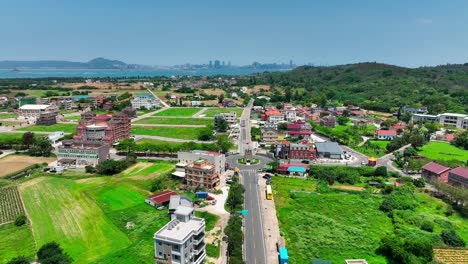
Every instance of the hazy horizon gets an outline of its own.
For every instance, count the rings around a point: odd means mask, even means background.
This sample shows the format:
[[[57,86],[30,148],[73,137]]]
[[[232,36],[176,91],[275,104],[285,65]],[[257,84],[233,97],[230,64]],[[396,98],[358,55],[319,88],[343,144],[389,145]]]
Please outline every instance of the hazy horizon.
[[[263,63],[289,63],[290,58],[297,65],[312,64],[325,66],[364,62],[377,62],[407,67],[433,66],[451,63],[464,63],[468,61],[468,35],[462,33],[467,31],[468,17],[465,13],[468,8],[468,2],[460,0],[443,1],[429,0],[379,2],[359,0],[350,2],[334,0],[317,2],[307,1],[258,1],[252,2],[243,0],[224,3],[212,0],[159,2],[142,0],[136,2],[103,0],[99,1],[84,0],[77,2],[47,0],[43,1],[23,0],[18,1],[6,0],[0,4],[0,32],[5,40],[0,43],[0,60],[15,60],[26,61],[47,60],[86,61],[98,57],[119,60],[132,64],[168,66],[186,64],[205,64],[212,60],[230,61],[234,65],[246,65],[256,61]]]

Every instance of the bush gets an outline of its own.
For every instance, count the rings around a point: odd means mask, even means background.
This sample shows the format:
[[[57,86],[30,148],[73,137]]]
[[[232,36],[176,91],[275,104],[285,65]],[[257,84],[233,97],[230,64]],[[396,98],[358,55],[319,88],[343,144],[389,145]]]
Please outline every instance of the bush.
[[[151,186],[150,191],[153,192],[161,191],[163,188],[163,183],[161,179],[160,178],[156,178],[152,183]]]
[[[422,178],[417,179],[413,179],[413,183],[416,187],[421,188],[425,187],[426,182],[425,182],[424,178],[420,177]]]
[[[15,225],[17,226],[21,226],[27,223],[27,219],[25,215],[18,215],[20,216],[16,217],[15,221]]]
[[[42,264],[67,264],[72,263],[72,260],[70,256],[66,253],[63,250],[59,245],[58,243],[54,242],[50,242],[46,244],[45,244],[41,247],[37,253],[38,261]]]
[[[423,230],[429,232],[433,232],[434,227],[434,223],[431,221],[427,220],[423,222],[420,227],[422,231]]]
[[[382,176],[386,177],[387,175],[387,168],[384,166],[380,166],[376,168],[375,171],[375,175],[378,176]]]
[[[16,257],[12,259],[8,262],[6,263],[9,264],[29,264],[32,262],[29,259],[24,256],[20,256]]]
[[[442,230],[441,237],[442,239],[445,244],[452,247],[464,247],[465,245],[465,243],[457,233],[453,230],[444,230],[443,232]]]
[[[383,202],[380,207],[381,210],[385,212],[390,212],[396,209],[399,210],[410,210],[415,208],[418,206],[418,202],[415,196],[411,187],[404,186],[398,188],[389,195],[385,197]]]
[[[85,166],[85,172],[88,173],[95,173],[96,171],[96,169],[92,166],[89,165]]]

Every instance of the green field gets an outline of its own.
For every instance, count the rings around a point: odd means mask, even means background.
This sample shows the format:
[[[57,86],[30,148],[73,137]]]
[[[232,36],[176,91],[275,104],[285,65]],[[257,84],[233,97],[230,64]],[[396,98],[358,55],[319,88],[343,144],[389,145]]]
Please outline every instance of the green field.
[[[0,120],[1,127],[2,126],[15,126],[20,125],[25,122],[11,121],[4,121]]]
[[[0,112],[0,119],[14,118],[18,117],[18,114],[14,113],[6,113],[2,112],[1,114]]]
[[[22,140],[23,133],[0,133],[0,145],[3,144],[21,144]],[[40,136],[39,134],[35,134],[35,136],[36,138]]]
[[[177,125],[204,125],[213,124],[213,119],[201,118],[167,118],[147,117],[149,118],[144,118],[133,123],[134,124],[158,124]]]
[[[345,259],[365,259],[370,263],[388,263],[387,259],[376,252],[382,238],[387,235],[396,234],[417,234],[431,239],[438,245],[441,231],[452,227],[463,240],[468,241],[468,221],[457,213],[446,217],[447,204],[424,193],[415,193],[419,205],[413,210],[395,210],[393,220],[379,209],[383,199],[383,195],[360,196],[360,194],[331,192],[319,194],[315,193],[314,181],[277,177],[272,180],[275,204],[281,232],[285,237],[291,263],[309,263],[314,258],[329,260],[333,263],[343,263]],[[422,231],[419,226],[422,221],[431,221],[434,225],[434,232]]]
[[[384,149],[386,148],[388,144],[390,144],[391,141],[374,140],[369,140],[369,143],[373,145],[376,145]]]
[[[201,131],[206,128],[200,127],[193,128],[191,127],[136,127],[132,127],[132,135],[141,135],[160,136],[162,137],[173,138],[191,140],[196,140]]]
[[[36,249],[35,247],[32,233],[30,229],[30,226],[26,225],[18,227],[13,224],[9,224],[5,225],[0,225],[0,236],[1,240],[0,249],[0,264],[5,264],[11,259],[20,255],[26,256],[32,259],[35,255]]]
[[[75,115],[77,116],[68,116],[63,119],[66,121],[78,121],[82,118],[81,117],[80,115]]]
[[[72,124],[56,124],[48,126],[40,125],[35,125],[18,129],[18,131],[30,131],[47,132],[51,132],[62,131],[66,133],[74,133],[76,130],[76,126],[78,125]]]
[[[154,114],[154,116],[173,116],[190,117],[202,110],[202,108],[170,108],[168,109],[167,109],[158,113]]]
[[[429,159],[438,160],[457,160],[463,162],[468,161],[468,151],[456,147],[448,143],[442,142],[433,142],[431,141],[422,147],[418,154],[423,155]]]
[[[77,112],[77,110],[63,110],[63,109],[59,111],[61,115],[62,114],[69,114]]]
[[[122,174],[127,177],[139,177],[156,176],[162,174],[171,172],[175,167],[173,163],[171,163],[168,161],[156,161],[152,162],[139,162],[133,166],[124,171]]]
[[[392,141],[390,141],[369,140],[363,145],[361,146],[354,146],[353,149],[369,157],[373,156],[374,157],[378,158],[383,156],[388,153],[387,152],[386,146]]]
[[[237,113],[237,117],[240,117],[242,113],[243,109],[244,108],[208,108],[203,114],[208,117],[213,117],[217,114],[224,113],[236,112]]]

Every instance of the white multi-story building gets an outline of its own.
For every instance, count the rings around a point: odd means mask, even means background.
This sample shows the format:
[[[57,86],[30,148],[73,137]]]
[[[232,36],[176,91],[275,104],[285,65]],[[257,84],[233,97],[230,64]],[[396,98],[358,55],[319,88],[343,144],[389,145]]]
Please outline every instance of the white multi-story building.
[[[182,151],[178,152],[178,165],[186,167],[185,166],[191,163],[200,159],[204,159],[215,166],[215,172],[222,174],[225,170],[226,159],[224,154],[212,151],[194,150],[191,151]]]
[[[21,116],[31,118],[38,118],[41,114],[42,113],[51,112],[58,113],[58,108],[54,105],[46,105],[40,104],[36,105],[32,104],[27,104],[25,105],[24,105],[19,108],[20,114]]]
[[[142,108],[140,107],[144,107],[147,109],[152,109],[156,108],[160,106],[160,101],[155,99],[152,95],[148,94],[138,94],[131,100],[131,104],[133,108],[138,109]]]
[[[452,126],[461,129],[467,129],[468,127],[468,115],[464,114],[452,113],[444,113],[442,114],[437,115],[419,114],[413,114],[412,117],[411,121],[415,122],[418,121],[428,121],[439,122],[441,125],[446,126]]]
[[[194,208],[186,206],[179,206],[171,216],[172,220],[157,232],[154,235],[155,254],[154,258],[156,264],[202,264],[206,256],[205,241],[205,219],[194,217]]]

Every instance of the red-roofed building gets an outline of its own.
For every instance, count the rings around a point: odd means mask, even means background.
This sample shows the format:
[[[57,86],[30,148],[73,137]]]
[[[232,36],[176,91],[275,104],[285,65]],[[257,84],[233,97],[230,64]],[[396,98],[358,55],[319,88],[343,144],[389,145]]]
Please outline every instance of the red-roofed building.
[[[309,171],[309,167],[308,165],[300,164],[280,164],[278,168],[278,172],[282,174],[287,174],[289,173],[288,170],[290,167],[300,167],[305,169],[307,173]]]
[[[286,142],[280,142],[282,143],[276,145],[275,150],[275,154],[277,158],[284,159],[291,159],[308,160],[312,160],[316,159],[316,149],[307,144],[298,144]]]
[[[154,207],[158,207],[163,205],[167,205],[169,203],[171,195],[177,195],[177,193],[171,190],[164,190],[163,192],[157,193],[150,196],[145,199],[145,202],[150,205]]]
[[[402,130],[406,128],[406,126],[402,125],[393,125],[395,126],[391,126],[390,129],[391,130],[396,130],[394,131]]]
[[[264,116],[264,120],[266,120],[270,122],[277,123],[283,121],[284,121],[284,115],[278,110],[274,108],[273,108],[266,111]]]
[[[449,172],[448,177],[448,182],[453,185],[455,186],[459,186],[468,187],[468,168],[462,167],[457,167]]]
[[[110,145],[120,140],[125,138],[129,138],[131,134],[131,121],[127,114],[121,113],[116,114],[112,115],[102,114],[97,116],[92,112],[86,112],[81,115],[81,118],[77,127],[77,132],[73,139],[79,140],[106,141]]]
[[[378,139],[381,140],[394,140],[397,135],[397,131],[395,130],[377,130],[376,133]]]
[[[448,176],[450,169],[451,168],[442,165],[435,162],[430,162],[422,167],[422,170],[421,175],[427,180],[429,180],[436,179],[446,183],[448,182]]]

